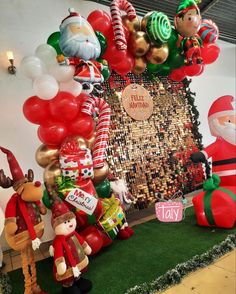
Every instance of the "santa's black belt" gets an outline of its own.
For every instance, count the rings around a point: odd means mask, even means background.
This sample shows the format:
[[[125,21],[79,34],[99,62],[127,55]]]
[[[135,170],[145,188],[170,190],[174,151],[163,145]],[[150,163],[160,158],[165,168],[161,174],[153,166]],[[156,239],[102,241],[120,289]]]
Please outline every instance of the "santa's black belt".
[[[236,158],[232,158],[228,159],[216,161],[215,160],[212,164],[212,166],[216,166],[228,164],[236,163]]]

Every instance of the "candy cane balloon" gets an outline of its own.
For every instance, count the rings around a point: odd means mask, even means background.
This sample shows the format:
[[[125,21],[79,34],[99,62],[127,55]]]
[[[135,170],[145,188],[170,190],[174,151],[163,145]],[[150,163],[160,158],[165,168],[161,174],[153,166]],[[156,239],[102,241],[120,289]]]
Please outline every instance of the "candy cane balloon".
[[[129,19],[130,20],[134,19],[136,16],[136,12],[133,6],[126,0],[113,0],[110,5],[110,9],[112,20],[113,29],[115,38],[116,46],[118,50],[126,50],[127,48],[127,44],[123,27],[122,22],[121,14],[120,11],[122,10],[126,12]]]
[[[96,135],[93,150],[93,160],[94,168],[100,168],[104,166],[105,152],[107,145],[109,129],[110,123],[111,111],[110,107],[104,99],[97,97],[90,96],[83,104],[81,110],[81,112],[91,115],[94,113],[96,107],[99,111],[99,113],[98,122],[96,128]]]

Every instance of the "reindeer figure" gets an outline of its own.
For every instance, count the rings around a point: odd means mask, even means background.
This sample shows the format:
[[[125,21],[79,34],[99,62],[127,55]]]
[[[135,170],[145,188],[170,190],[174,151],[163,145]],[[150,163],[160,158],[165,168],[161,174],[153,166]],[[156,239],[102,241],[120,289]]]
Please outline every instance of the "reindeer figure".
[[[39,181],[33,182],[34,176],[33,171],[29,169],[27,175],[24,175],[17,161],[12,152],[0,146],[0,150],[7,155],[7,158],[12,176],[12,178],[5,176],[4,171],[0,169],[0,186],[4,188],[13,187],[16,193],[13,194],[7,204],[5,212],[5,237],[10,247],[15,250],[21,252],[22,268],[25,280],[25,290],[24,294],[41,294],[46,293],[41,290],[37,283],[36,268],[33,250],[38,249],[41,243],[40,238],[42,237],[44,230],[44,225],[40,214],[46,214],[46,208],[40,201],[43,196],[43,192],[41,184]]]

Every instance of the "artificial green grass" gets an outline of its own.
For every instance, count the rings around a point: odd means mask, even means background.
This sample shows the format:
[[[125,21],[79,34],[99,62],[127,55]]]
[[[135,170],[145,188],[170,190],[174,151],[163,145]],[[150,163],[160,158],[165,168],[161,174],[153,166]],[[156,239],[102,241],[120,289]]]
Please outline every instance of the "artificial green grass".
[[[135,234],[130,239],[123,241],[117,240],[109,247],[103,250],[97,255],[90,258],[90,263],[88,271],[84,276],[93,282],[93,290],[89,293],[94,294],[121,294],[125,293],[127,289],[141,283],[148,282],[164,274],[168,269],[172,269],[178,264],[188,260],[197,254],[202,254],[225,239],[230,234],[236,234],[236,228],[229,230],[214,228],[197,226],[194,208],[187,209],[185,219],[179,223],[162,223],[157,220],[153,220],[143,224],[134,227]],[[38,279],[40,286],[51,294],[60,294],[60,286],[53,281],[52,274],[52,259],[49,258],[45,260],[37,262]],[[21,270],[17,270],[9,273],[13,289],[13,294],[19,294],[24,293],[23,288],[23,276]]]

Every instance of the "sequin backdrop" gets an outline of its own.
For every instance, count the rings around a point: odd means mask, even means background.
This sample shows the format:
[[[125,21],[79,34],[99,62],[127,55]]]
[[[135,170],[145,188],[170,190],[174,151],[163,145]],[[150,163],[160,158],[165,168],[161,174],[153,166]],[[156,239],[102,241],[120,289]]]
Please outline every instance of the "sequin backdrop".
[[[176,191],[180,190],[186,193],[194,190],[203,183],[204,176],[201,165],[193,165],[189,159],[190,154],[198,149],[199,143],[193,132],[196,122],[193,123],[193,113],[186,97],[186,87],[181,83],[174,83],[165,78],[151,80],[148,75],[133,76],[131,73],[125,81],[119,75],[113,74],[105,84],[104,97],[111,106],[112,112],[109,145],[107,149],[107,156],[110,169],[112,174],[116,177],[125,178],[131,192],[136,199],[136,202],[142,202],[144,206],[155,201],[157,195],[164,197],[171,197]],[[148,120],[142,121],[134,121],[125,111],[121,102],[121,91],[130,83],[136,83],[140,84],[149,91],[153,99],[154,105],[154,111],[152,115]]]

